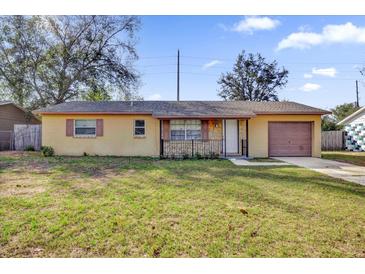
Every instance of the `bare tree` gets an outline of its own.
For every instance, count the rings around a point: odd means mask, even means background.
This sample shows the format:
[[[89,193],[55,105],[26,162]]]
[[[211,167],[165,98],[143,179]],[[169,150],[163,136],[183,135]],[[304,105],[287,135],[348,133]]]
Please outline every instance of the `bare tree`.
[[[287,82],[288,72],[285,68],[279,69],[277,67],[278,65],[276,61],[269,63],[259,54],[254,55],[250,54],[246,55],[244,51],[238,56],[233,68],[233,71],[222,75],[218,81],[220,87],[218,95],[227,100],[237,100],[260,101],[278,101],[277,90],[285,86]]]
[[[138,58],[135,48],[136,39],[135,34],[139,27],[140,23],[138,18],[133,16],[13,16],[0,18],[0,82],[5,89],[9,97],[23,106],[34,108],[81,98],[92,89],[112,93],[118,93],[119,98],[129,100],[136,96],[136,88],[139,82],[139,77],[133,66],[134,61]]]

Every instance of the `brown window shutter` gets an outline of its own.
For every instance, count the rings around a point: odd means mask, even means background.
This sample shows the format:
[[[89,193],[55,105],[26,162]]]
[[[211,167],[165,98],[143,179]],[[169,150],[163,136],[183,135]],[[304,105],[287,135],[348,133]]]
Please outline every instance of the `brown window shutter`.
[[[96,122],[96,136],[103,136],[103,119],[97,119]]]
[[[74,134],[74,120],[72,119],[66,119],[66,136],[73,136]]]
[[[163,139],[165,140],[169,140],[170,138],[170,120],[163,120]]]
[[[202,138],[203,140],[207,140],[209,138],[208,133],[208,122],[210,121],[206,120],[202,120],[201,122],[202,126]]]

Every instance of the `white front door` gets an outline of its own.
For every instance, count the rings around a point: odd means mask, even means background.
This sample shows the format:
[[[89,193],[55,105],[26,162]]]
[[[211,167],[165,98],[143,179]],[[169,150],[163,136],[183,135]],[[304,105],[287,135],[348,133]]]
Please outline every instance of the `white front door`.
[[[237,120],[229,119],[230,120],[226,120],[226,153],[231,154],[229,153],[236,154],[238,153],[238,126]]]

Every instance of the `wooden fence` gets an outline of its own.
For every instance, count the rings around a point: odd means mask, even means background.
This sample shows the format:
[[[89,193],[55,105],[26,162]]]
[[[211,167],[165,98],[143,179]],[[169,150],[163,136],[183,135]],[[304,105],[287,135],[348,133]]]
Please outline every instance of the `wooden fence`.
[[[344,150],[345,148],[345,132],[343,131],[323,131],[321,135],[321,142],[322,150],[330,150],[334,151],[339,150]]]
[[[41,146],[41,125],[14,125],[14,146],[15,150],[23,150],[29,146],[33,146],[35,150],[40,150]]]

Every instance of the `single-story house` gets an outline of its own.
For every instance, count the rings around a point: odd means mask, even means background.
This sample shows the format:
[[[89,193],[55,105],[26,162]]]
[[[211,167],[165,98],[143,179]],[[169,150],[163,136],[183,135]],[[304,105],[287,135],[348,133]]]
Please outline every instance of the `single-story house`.
[[[321,115],[328,114],[328,111],[293,102],[213,101],[112,101],[96,102],[74,101],[43,108],[37,111],[42,117],[42,145],[53,147],[57,155],[81,155],[85,153],[92,155],[143,156],[160,156],[175,157],[195,155],[202,155],[237,156],[241,155],[249,157],[292,156],[306,156],[321,157]]]
[[[12,138],[15,124],[41,124],[41,121],[31,113],[28,112],[21,107],[14,103],[9,101],[0,101],[0,150],[6,150],[11,149],[12,142]]]
[[[365,107],[363,107],[358,110],[341,121],[337,124],[343,126],[346,133],[345,142],[346,150],[353,151],[365,151]]]

